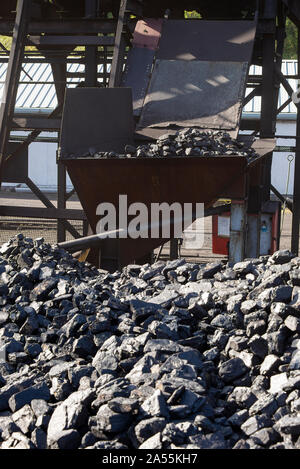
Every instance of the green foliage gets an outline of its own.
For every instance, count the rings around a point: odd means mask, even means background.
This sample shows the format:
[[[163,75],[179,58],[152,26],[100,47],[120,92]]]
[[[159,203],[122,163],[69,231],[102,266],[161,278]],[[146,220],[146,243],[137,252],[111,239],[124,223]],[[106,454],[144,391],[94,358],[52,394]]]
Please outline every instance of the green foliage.
[[[286,59],[297,59],[297,44],[298,40],[297,36],[298,36],[297,28],[294,24],[290,19],[287,19],[286,28],[286,35],[284,51],[283,58]]]
[[[201,16],[198,12],[194,11],[196,10],[190,11],[185,10],[185,17],[186,19],[195,18],[201,18]]]
[[[11,37],[5,36],[0,36],[0,41],[6,49],[10,50],[12,39]]]

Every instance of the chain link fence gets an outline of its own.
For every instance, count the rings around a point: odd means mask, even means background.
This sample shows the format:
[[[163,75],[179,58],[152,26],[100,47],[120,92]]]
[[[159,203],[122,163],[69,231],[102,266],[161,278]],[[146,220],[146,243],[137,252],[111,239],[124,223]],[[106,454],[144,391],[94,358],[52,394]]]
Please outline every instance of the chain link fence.
[[[57,243],[57,220],[39,219],[17,217],[19,218],[11,217],[0,217],[0,246],[16,234],[21,233],[25,236],[33,239],[43,237],[47,243],[53,244]],[[83,221],[70,221],[71,225],[76,229],[81,236],[83,236]],[[74,237],[67,232],[66,232],[66,240],[70,240]]]

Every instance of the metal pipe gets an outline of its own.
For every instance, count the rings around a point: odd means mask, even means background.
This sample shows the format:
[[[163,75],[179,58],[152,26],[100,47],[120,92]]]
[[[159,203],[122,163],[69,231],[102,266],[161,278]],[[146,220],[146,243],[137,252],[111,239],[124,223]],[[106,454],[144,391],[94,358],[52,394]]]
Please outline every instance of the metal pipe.
[[[282,203],[285,203],[289,210],[291,210],[293,213],[293,202],[290,198],[286,197],[284,197],[271,183],[270,189],[271,187],[271,190],[278,198]]]
[[[58,246],[71,252],[79,251],[79,250],[91,248],[100,246],[103,240],[113,236],[116,238],[120,233],[124,233],[126,230],[122,229],[118,229],[112,231],[88,236],[69,241],[58,243]],[[231,207],[231,204],[226,204],[221,206],[209,208],[204,211],[204,217],[210,216],[215,214],[219,214],[230,211]],[[141,227],[141,231],[146,231],[151,227],[149,226]]]

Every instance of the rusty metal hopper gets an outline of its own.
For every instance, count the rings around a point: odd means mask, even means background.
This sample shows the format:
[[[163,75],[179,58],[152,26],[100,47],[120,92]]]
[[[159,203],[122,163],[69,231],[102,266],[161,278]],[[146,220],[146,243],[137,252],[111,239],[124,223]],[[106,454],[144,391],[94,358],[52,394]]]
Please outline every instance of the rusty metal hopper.
[[[97,223],[100,217],[95,214],[100,202],[111,202],[118,210],[119,202],[119,195],[127,195],[128,205],[135,202],[143,202],[149,210],[152,203],[204,203],[207,208],[220,197],[237,198],[245,198],[248,171],[253,171],[244,157],[236,156],[145,158],[105,158],[97,159],[87,156],[83,158],[76,156],[63,159],[93,232],[95,232]],[[94,101],[109,93],[110,109],[115,107],[114,102],[118,104],[118,114],[110,113],[117,126],[123,126],[117,134],[118,138],[114,140],[114,126],[107,124],[108,117],[106,113],[104,141],[104,149],[107,141],[111,139],[109,149],[120,152],[126,143],[131,143],[133,137],[131,119],[124,120],[123,116],[132,116],[132,103],[129,98],[131,89],[87,89],[68,90],[65,103],[68,108],[64,113],[62,128],[61,142],[69,142],[70,146],[61,148],[61,153],[66,154],[67,147],[69,155],[74,153],[77,147],[77,143],[87,136],[101,134],[102,122],[98,116],[91,132],[83,124],[79,136],[78,124],[74,125],[74,120],[84,123],[91,111],[88,95],[92,96]],[[128,239],[116,240],[114,249],[118,250],[118,264],[115,268],[123,266],[135,260],[139,260],[152,250],[167,241],[164,239]],[[77,106],[79,94],[81,97],[80,114],[72,112],[73,95]],[[271,149],[265,141],[259,150],[262,155]],[[111,265],[110,259],[101,266],[106,267]],[[259,158],[255,163],[259,165]]]
[[[111,202],[118,211],[119,195],[127,195],[127,203],[143,202],[150,212],[151,203],[204,203],[207,208],[221,197],[244,200],[249,183],[259,185],[263,158],[259,158],[250,166],[245,157],[237,156],[145,158],[104,158],[96,159],[88,155],[100,151],[112,151],[124,154],[124,145],[134,143],[132,94],[130,88],[101,89],[97,88],[67,89],[62,123],[60,152],[81,202],[93,233],[99,220],[96,211],[100,202]],[[255,34],[255,26],[247,21],[243,24],[216,24],[208,28],[206,22],[194,22],[192,32],[202,28],[214,38],[221,26],[222,35],[227,38],[224,44],[224,55],[221,50],[222,41],[218,50],[221,55],[220,62],[209,62],[210,37],[206,37],[206,55],[203,60],[197,50],[199,41],[189,45],[186,41],[193,41],[194,34],[185,39],[185,48],[193,52],[191,62],[185,53],[181,63],[181,51],[177,51],[173,41],[163,41],[158,61],[154,67],[139,126],[140,134],[148,136],[164,133],[169,125],[224,129],[236,135],[238,131],[248,67]],[[113,269],[143,259],[145,255],[166,241],[166,239],[128,239],[116,240],[110,254],[110,245],[105,246],[106,262],[102,259],[102,266]],[[272,150],[272,142],[255,142],[262,157]],[[117,257],[119,261],[114,266],[109,257]],[[231,62],[229,51],[233,48],[236,52]],[[168,81],[168,69],[173,74]],[[188,28],[184,21],[181,27]],[[175,33],[171,27],[170,36]]]
[[[79,196],[88,220],[94,233],[100,217],[95,215],[99,202],[111,202],[117,209],[117,220],[118,218],[119,195],[127,195],[128,205],[137,202],[142,202],[147,206],[149,213],[152,202],[166,202],[170,204],[177,202],[181,204],[202,202],[207,207],[220,197],[244,198],[245,192],[245,172],[247,164],[245,158],[237,157],[205,157],[173,158],[167,159],[149,158],[143,160],[135,158],[114,160],[109,158],[100,160],[90,159],[70,159],[65,161],[70,177]],[[147,253],[164,243],[166,239],[129,239],[118,239],[119,261],[120,267],[144,257]]]

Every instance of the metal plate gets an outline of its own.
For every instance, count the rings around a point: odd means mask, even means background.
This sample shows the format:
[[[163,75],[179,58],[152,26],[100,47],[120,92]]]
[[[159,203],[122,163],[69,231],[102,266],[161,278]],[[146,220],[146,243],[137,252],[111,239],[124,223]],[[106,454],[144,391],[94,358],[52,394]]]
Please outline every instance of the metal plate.
[[[133,102],[133,112],[135,116],[139,116],[141,114],[143,105],[150,79],[155,53],[155,51],[146,48],[134,47],[129,52],[127,58],[125,70],[123,76],[122,86],[132,88]]]
[[[138,47],[145,48],[144,47],[149,49],[156,50],[159,42],[163,24],[163,18],[146,18],[148,19],[138,21],[136,25],[133,37],[133,44]]]
[[[239,123],[242,109],[242,104],[245,88],[248,64],[240,62],[220,62],[169,60],[157,60],[155,66],[139,124],[139,128],[154,126],[159,127],[167,127],[174,124],[183,127],[196,126],[202,128],[225,129],[236,129]]]
[[[28,176],[28,147],[21,153],[23,154],[12,157],[9,157],[5,162],[3,166],[3,172],[2,181],[8,183],[25,183]],[[8,146],[8,155],[14,152],[23,144],[14,142],[10,142]]]
[[[244,198],[246,191],[246,178],[245,174],[246,162],[245,157],[231,156],[225,157],[185,157],[163,158],[115,158],[99,159],[86,158],[63,160],[66,166],[90,225],[94,233],[99,218],[96,214],[96,210],[99,203],[104,202],[112,203],[116,209],[118,218],[119,194],[126,194],[128,199],[128,206],[135,202],[142,202],[147,206],[149,213],[153,202],[165,202],[169,204],[176,202],[180,204],[202,202],[207,207],[211,206],[219,197]],[[119,240],[120,260],[122,266],[142,257],[166,241],[160,238],[136,239],[127,239]]]
[[[244,62],[250,62],[252,53],[256,30],[256,24],[252,21],[235,21],[173,20],[169,20],[164,23],[157,59],[172,60],[170,59],[185,60],[189,60]]]
[[[132,93],[130,88],[78,88],[72,89],[68,88],[66,91],[62,123],[60,144],[61,150],[61,157],[70,156],[71,154],[75,157],[81,156],[89,152],[94,153],[97,151],[111,151],[123,153],[126,144],[133,144],[133,135],[134,129],[132,103]]]

